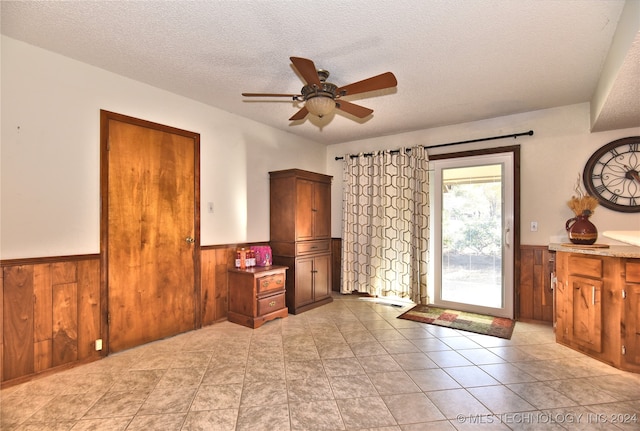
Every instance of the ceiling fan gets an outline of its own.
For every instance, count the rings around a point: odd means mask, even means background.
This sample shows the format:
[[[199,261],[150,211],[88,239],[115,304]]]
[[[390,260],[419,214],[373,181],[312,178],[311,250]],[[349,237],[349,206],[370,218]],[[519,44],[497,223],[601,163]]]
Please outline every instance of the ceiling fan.
[[[326,81],[329,75],[328,71],[321,69],[316,69],[314,62],[308,59],[297,57],[289,57],[292,63],[307,83],[302,89],[300,94],[258,93],[241,93],[245,97],[290,97],[295,101],[304,101],[305,105],[288,120],[292,121],[304,119],[310,113],[321,118],[330,113],[336,108],[355,116],[359,118],[363,118],[371,114],[373,110],[341,99],[342,97],[371,91],[395,87],[398,83],[393,73],[388,72],[341,87]]]

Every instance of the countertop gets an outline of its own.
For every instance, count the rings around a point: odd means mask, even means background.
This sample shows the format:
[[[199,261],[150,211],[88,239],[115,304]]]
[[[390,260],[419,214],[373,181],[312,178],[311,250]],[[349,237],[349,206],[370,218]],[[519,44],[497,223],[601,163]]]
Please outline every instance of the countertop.
[[[591,248],[587,246],[581,246],[570,243],[552,243],[548,245],[549,250],[556,251],[602,256],[632,258],[640,258],[640,247],[636,246],[615,245],[611,245],[607,248]]]

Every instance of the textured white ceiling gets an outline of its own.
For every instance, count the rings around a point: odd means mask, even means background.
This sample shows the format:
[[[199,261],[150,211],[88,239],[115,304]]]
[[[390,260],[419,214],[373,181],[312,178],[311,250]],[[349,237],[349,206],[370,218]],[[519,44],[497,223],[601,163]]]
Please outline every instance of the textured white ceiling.
[[[293,1],[286,0],[148,1],[16,2],[3,0],[1,4],[1,31],[5,35],[202,102],[301,136],[328,144],[464,122],[589,101],[593,95],[625,2],[621,0],[439,0]],[[264,101],[242,98],[241,92],[299,93],[303,83],[290,63],[290,55],[312,59],[318,67],[331,71],[330,81],[340,86],[391,70],[398,78],[398,89],[373,92],[346,99],[375,110],[373,115],[361,121],[340,113],[320,119],[312,116],[296,123],[287,120],[302,106],[287,99]],[[625,85],[619,83],[615,97],[626,98]],[[623,102],[637,106],[637,100]]]

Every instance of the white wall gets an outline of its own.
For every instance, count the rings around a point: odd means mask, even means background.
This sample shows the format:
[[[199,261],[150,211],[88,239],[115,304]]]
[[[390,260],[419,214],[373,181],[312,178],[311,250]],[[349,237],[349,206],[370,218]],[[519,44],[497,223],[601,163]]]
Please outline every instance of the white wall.
[[[335,145],[327,147],[167,92],[2,36],[1,51],[0,240],[0,259],[99,253],[100,211],[99,178],[99,110],[104,109],[196,132],[201,134],[201,232],[203,245],[264,241],[269,240],[268,171],[295,167],[333,175],[332,236],[341,237],[342,163],[333,158],[347,153],[443,143],[534,130],[535,136],[434,150],[438,153],[499,145],[521,144],[523,244],[542,245],[565,238],[564,223],[572,215],[566,204],[573,192],[574,182],[590,155],[598,148],[614,139],[640,135],[640,128],[596,133],[589,133],[589,104],[582,104]],[[599,230],[640,230],[640,215],[617,213],[599,206],[592,219]],[[539,231],[533,234],[528,229],[529,221],[539,221]],[[206,212],[207,202],[214,202],[214,214]]]
[[[3,36],[1,42],[1,107],[0,186],[0,259],[99,253],[100,236],[100,147],[99,110],[103,109],[199,133],[201,137],[201,245],[265,241],[269,240],[269,192],[268,171],[295,168],[324,172],[326,168],[324,146],[205,105]],[[214,202],[214,214],[207,213],[207,202]]]
[[[393,149],[422,145],[426,146],[529,131],[533,130],[535,135],[511,139],[500,140],[428,150],[430,154],[436,154],[499,146],[521,145],[521,243],[528,245],[545,245],[551,242],[566,242],[565,222],[574,215],[565,203],[573,196],[577,176],[582,174],[585,163],[593,152],[610,141],[624,137],[640,135],[640,128],[590,133],[590,104],[586,103],[468,123],[334,145],[327,147],[327,173],[334,176],[332,200],[332,236],[341,238],[342,218],[342,161],[335,161],[335,157],[374,150]],[[608,230],[640,230],[640,214],[614,212],[599,205],[591,219],[600,232]],[[538,221],[538,232],[529,232],[530,221]],[[598,242],[617,243],[600,235]]]

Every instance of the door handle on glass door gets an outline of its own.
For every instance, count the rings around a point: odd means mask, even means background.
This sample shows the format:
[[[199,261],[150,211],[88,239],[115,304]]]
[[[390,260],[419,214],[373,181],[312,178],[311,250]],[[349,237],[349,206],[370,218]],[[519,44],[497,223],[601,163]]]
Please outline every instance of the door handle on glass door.
[[[510,227],[508,226],[505,227],[504,236],[504,240],[505,246],[510,246],[510,240],[509,236],[510,232]]]

